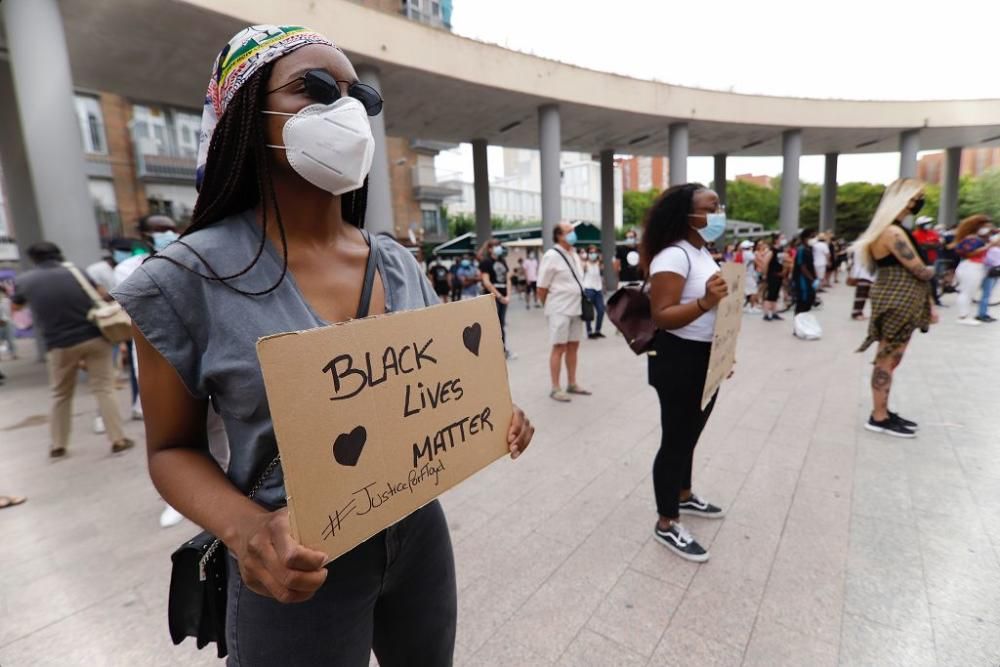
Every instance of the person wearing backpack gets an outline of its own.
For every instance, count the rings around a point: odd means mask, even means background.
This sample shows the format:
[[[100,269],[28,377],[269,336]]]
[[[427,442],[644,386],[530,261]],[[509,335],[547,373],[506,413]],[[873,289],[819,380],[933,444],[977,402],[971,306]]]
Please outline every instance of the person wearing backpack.
[[[705,244],[721,236],[727,226],[718,195],[700,184],[692,183],[668,188],[648,210],[642,239],[642,258],[650,279],[651,315],[657,329],[649,359],[649,383],[656,390],[659,400],[662,432],[660,447],[653,464],[653,481],[658,517],[654,532],[655,539],[681,558],[696,562],[708,561],[709,554],[680,522],[680,514],[716,519],[725,515],[722,509],[700,498],[692,492],[692,474],[694,449],[715,405],[717,393],[703,409],[701,404],[714,334],[717,304],[728,295],[728,288]]]

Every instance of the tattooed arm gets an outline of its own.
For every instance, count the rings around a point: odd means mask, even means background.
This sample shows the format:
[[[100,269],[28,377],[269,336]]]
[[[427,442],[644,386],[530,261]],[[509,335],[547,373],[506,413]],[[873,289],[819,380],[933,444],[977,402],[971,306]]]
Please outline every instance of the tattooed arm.
[[[885,243],[888,248],[904,267],[908,269],[914,276],[923,281],[930,281],[934,276],[934,269],[925,265],[904,232],[896,227],[890,227],[886,232]]]

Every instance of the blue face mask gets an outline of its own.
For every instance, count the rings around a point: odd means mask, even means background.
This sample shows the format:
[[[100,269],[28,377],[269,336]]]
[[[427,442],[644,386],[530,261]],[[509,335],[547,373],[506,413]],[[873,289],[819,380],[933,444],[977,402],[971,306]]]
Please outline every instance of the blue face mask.
[[[566,234],[564,238],[567,243],[571,245],[575,245],[578,239],[575,230],[573,230]]]
[[[126,260],[132,256],[132,252],[123,250],[113,250],[112,254],[112,258],[115,263],[118,264]]]
[[[164,231],[162,232],[153,232],[151,235],[152,244],[155,251],[159,252],[165,249],[169,245],[179,238],[179,234],[174,231]]]
[[[725,213],[712,213],[706,215],[707,225],[702,228],[697,228],[697,231],[706,242],[711,242],[721,237],[725,231],[726,227],[726,217]]]
[[[504,255],[504,248],[498,245],[493,247],[492,251],[493,257],[499,258]]]
[[[469,260],[462,260],[460,265],[464,268],[467,268],[471,267],[471,261]]]

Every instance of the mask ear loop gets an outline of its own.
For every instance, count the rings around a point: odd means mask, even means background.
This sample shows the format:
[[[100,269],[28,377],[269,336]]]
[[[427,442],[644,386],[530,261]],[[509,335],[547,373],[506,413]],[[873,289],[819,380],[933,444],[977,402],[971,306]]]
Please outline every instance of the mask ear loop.
[[[271,110],[261,110],[260,113],[267,115],[284,116],[294,117],[296,114],[292,113],[275,111]],[[265,144],[265,147],[270,148],[286,150],[288,149],[285,146],[281,145]]]

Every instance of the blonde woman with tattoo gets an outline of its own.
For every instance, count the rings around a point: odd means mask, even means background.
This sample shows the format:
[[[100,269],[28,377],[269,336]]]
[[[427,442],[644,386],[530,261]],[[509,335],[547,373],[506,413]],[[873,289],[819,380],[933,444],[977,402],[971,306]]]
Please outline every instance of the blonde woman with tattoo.
[[[863,351],[877,341],[878,347],[871,379],[873,410],[864,428],[872,431],[905,438],[914,438],[919,425],[889,410],[889,397],[895,370],[899,365],[914,330],[927,331],[931,323],[936,322],[930,285],[934,272],[910,233],[901,223],[908,215],[917,215],[924,203],[923,185],[915,179],[899,179],[888,187],[869,227],[854,244],[858,259],[871,271],[877,271],[875,282],[870,291],[872,310],[868,335],[858,351]]]

